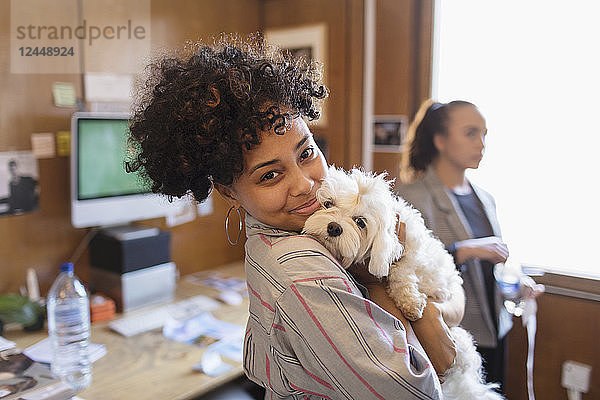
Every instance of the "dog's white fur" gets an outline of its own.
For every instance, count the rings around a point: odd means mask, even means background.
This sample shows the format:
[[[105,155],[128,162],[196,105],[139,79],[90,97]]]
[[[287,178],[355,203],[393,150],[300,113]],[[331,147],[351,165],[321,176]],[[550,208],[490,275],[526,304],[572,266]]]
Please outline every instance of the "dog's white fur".
[[[378,277],[388,276],[388,293],[406,318],[413,321],[421,318],[428,296],[439,302],[446,301],[461,290],[462,280],[457,271],[451,255],[446,251],[442,243],[427,229],[419,212],[403,200],[393,194],[385,174],[375,176],[354,168],[350,173],[332,166],[316,195],[323,208],[315,212],[305,223],[304,232],[315,237],[338,259],[345,268],[368,261],[368,271]],[[504,398],[493,390],[497,385],[485,384],[482,374],[482,361],[468,332],[457,326],[450,329],[456,343],[457,353],[455,364],[446,374],[442,387],[445,399],[486,400],[498,400]],[[406,239],[404,246],[399,242],[396,230],[398,220],[406,224]]]

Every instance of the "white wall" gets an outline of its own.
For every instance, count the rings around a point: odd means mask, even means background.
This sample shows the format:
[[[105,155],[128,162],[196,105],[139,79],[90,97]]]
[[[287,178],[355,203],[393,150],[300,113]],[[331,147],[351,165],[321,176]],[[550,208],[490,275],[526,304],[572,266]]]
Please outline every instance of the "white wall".
[[[600,50],[600,3],[589,0],[562,1],[536,0],[438,0],[434,94],[441,102],[456,99],[469,100],[478,105],[486,118],[489,131],[486,154],[478,171],[470,171],[469,176],[495,196],[504,236],[512,255],[523,263],[546,266],[556,270],[600,276],[600,257],[596,254],[600,246],[599,178],[600,142]]]

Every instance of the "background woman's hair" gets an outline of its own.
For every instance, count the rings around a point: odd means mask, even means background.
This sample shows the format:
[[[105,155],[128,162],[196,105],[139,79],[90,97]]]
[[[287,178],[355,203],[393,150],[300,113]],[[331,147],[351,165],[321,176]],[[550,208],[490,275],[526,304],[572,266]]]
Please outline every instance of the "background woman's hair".
[[[241,39],[235,36],[223,36],[212,44],[190,43],[186,49],[188,54],[182,57],[162,57],[147,68],[148,75],[139,92],[131,121],[129,141],[131,156],[126,165],[128,172],[139,171],[155,192],[178,198],[191,192],[197,201],[202,201],[210,194],[214,182],[229,186],[243,171],[243,152],[260,144],[260,132],[272,130],[277,134],[283,134],[293,118],[303,116],[310,120],[318,119],[321,102],[329,93],[322,83],[321,65],[298,59],[262,44],[260,36]]]
[[[409,183],[413,181],[425,171],[438,154],[438,151],[434,144],[434,136],[437,134],[446,135],[449,116],[453,108],[467,105],[475,107],[472,103],[466,101],[458,100],[452,101],[448,103],[439,103],[429,99],[422,103],[408,129],[407,134],[405,149],[402,155],[400,176],[402,183]]]

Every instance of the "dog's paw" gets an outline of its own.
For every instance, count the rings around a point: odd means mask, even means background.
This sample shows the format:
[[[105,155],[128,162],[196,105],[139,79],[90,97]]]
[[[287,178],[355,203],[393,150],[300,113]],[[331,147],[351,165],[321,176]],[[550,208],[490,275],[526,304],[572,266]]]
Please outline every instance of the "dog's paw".
[[[415,321],[423,317],[423,311],[426,305],[427,300],[427,296],[425,294],[419,293],[418,296],[414,297],[410,302],[403,304],[400,308],[403,314],[407,319],[411,321]]]
[[[413,321],[419,320],[422,316],[423,315],[423,311],[418,309],[409,309],[411,310],[407,310],[403,311],[403,314],[408,320]]]

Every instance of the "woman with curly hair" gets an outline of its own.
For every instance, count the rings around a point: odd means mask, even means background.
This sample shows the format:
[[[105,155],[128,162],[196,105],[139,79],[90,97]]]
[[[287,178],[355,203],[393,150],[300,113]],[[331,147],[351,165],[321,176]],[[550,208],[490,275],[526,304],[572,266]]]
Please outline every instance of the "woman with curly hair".
[[[308,217],[320,207],[314,195],[327,171],[325,160],[305,121],[319,118],[319,104],[328,94],[317,65],[292,58],[252,42],[240,43],[223,40],[211,46],[197,45],[189,58],[165,58],[152,65],[144,94],[131,121],[131,141],[137,149],[135,157],[128,165],[130,170],[139,170],[151,181],[153,191],[177,197],[192,193],[197,201],[203,201],[214,187],[231,206],[229,213],[244,211],[246,226],[246,271],[250,300],[250,315],[244,340],[244,369],[249,378],[266,389],[266,398],[382,398],[440,399],[439,382],[410,325],[392,316],[364,297],[361,287],[319,242],[299,233]],[[428,316],[413,328],[427,349],[436,349],[435,365],[444,373],[454,356],[451,342],[435,306],[430,306]]]

